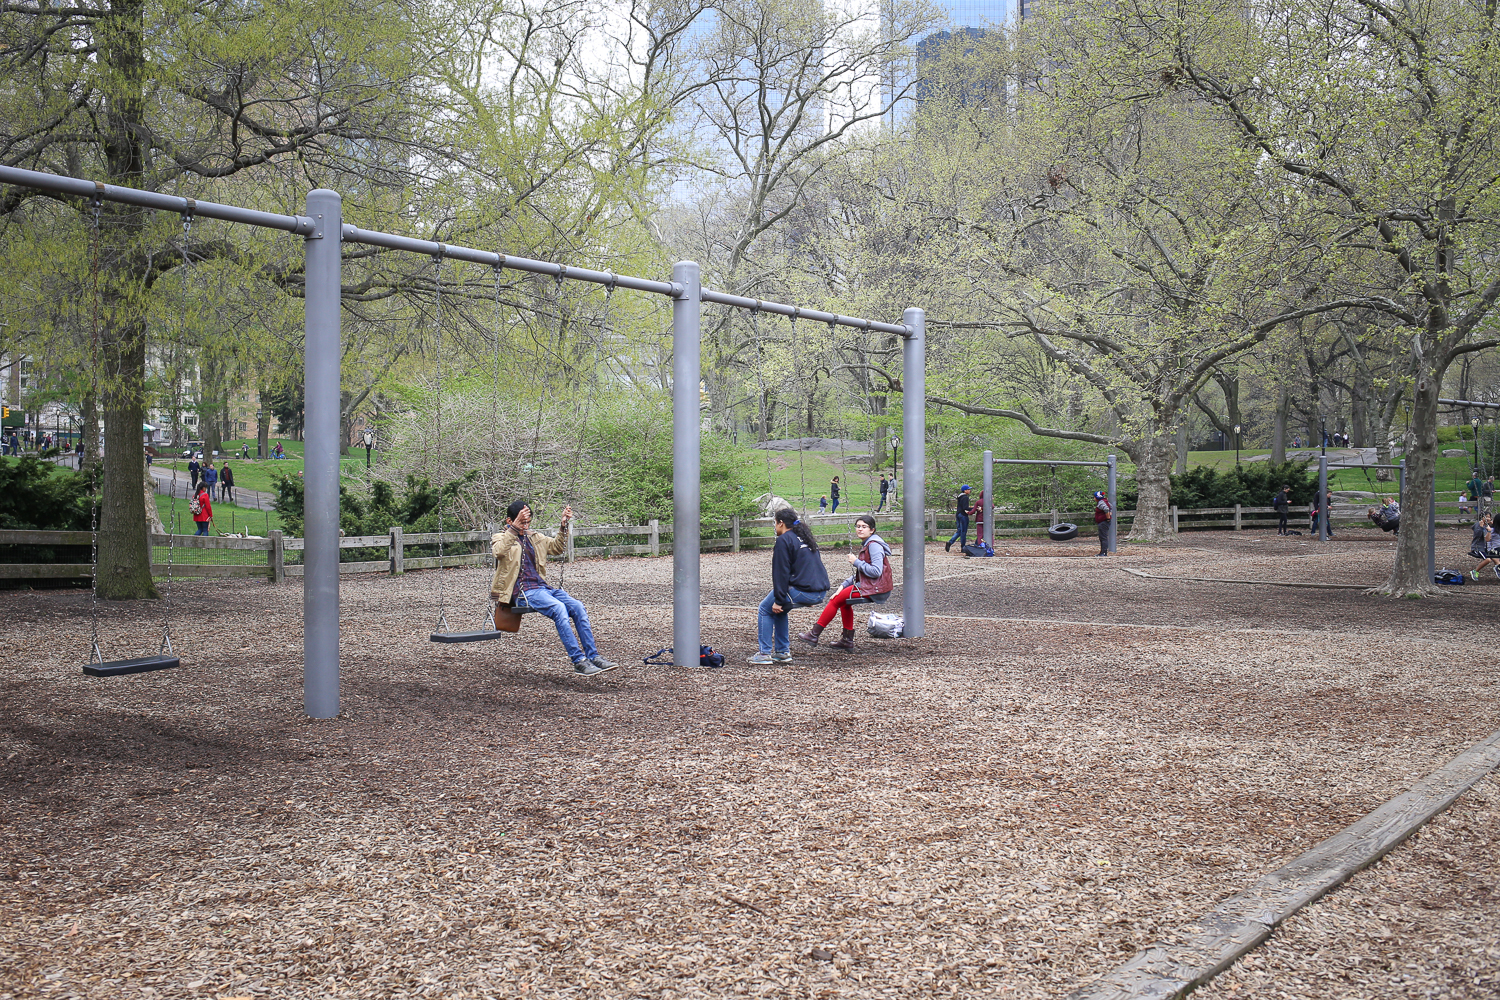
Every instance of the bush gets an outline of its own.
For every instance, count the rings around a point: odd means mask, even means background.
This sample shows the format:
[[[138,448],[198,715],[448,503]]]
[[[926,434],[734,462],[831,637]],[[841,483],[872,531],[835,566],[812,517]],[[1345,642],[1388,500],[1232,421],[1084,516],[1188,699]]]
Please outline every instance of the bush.
[[[65,469],[33,457],[23,457],[17,460],[0,461],[0,530],[89,530],[91,526],[92,485],[90,475]],[[17,563],[88,562],[91,558],[90,546],[11,546],[0,548],[4,561]]]
[[[1257,462],[1222,472],[1212,468],[1201,466],[1193,468],[1184,474],[1172,476],[1170,502],[1180,508],[1228,508],[1237,504],[1253,507],[1267,507],[1284,485],[1291,485],[1290,503],[1297,505],[1311,504],[1317,494],[1317,470],[1306,461],[1275,464]]]
[[[408,475],[404,491],[399,495],[390,483],[378,480],[372,483],[369,497],[362,497],[352,493],[346,484],[340,484],[340,529],[349,536],[386,534],[391,527],[398,525],[411,532],[438,531],[438,503],[440,494],[449,502],[478,475],[472,472],[435,490],[427,480]],[[273,506],[280,516],[286,531],[295,536],[302,536],[305,523],[305,482],[302,477],[276,474],[272,477],[277,496]],[[444,531],[462,530],[462,526],[452,519],[445,519]]]

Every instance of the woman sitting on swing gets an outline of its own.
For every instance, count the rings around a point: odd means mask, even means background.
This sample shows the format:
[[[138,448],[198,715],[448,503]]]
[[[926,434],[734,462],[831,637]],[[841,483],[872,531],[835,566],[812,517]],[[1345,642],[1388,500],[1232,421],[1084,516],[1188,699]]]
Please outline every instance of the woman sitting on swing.
[[[814,605],[823,602],[829,584],[827,572],[823,564],[815,537],[792,509],[783,508],[775,512],[776,539],[772,559],[773,588],[760,605],[758,615],[758,653],[746,661],[753,664],[791,664],[789,612],[792,607]]]
[[[823,630],[831,623],[836,612],[841,615],[842,634],[840,638],[831,644],[831,648],[854,651],[854,627],[853,612],[847,602],[854,597],[871,597],[890,593],[893,587],[893,575],[889,558],[891,551],[890,545],[876,534],[876,522],[872,515],[862,514],[856,519],[855,534],[863,541],[863,547],[858,556],[850,554],[848,558],[854,570],[853,574],[843,582],[840,589],[828,603],[817,622],[809,631],[798,636],[798,640],[815,647]]]

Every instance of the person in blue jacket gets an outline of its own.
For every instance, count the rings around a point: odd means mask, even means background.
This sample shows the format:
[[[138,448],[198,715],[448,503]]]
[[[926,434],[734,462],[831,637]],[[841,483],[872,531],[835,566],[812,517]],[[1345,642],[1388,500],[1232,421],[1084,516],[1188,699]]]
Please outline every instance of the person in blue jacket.
[[[784,508],[775,512],[776,541],[772,557],[773,589],[760,604],[758,615],[758,653],[747,660],[752,664],[791,663],[789,612],[792,607],[818,604],[823,601],[830,584],[815,537],[792,509]]]

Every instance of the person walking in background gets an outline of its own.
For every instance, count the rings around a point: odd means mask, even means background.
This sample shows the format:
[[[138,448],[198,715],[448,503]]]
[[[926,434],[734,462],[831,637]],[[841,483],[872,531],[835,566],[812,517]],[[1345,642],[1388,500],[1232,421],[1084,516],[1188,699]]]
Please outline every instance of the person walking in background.
[[[831,509],[830,513],[836,514],[841,498],[841,494],[839,476],[833,476],[829,495],[831,499]]]
[[[828,498],[826,494],[820,496],[818,505],[820,514],[826,513],[828,505]]]
[[[212,496],[217,485],[219,476],[218,470],[214,468],[212,461],[206,461],[202,469],[202,480]]]
[[[200,484],[197,489],[197,493],[189,505],[190,512],[197,527],[195,535],[209,535],[209,526],[213,516],[210,491],[206,484]]]
[[[879,481],[879,501],[875,511],[880,512],[886,504],[890,487],[890,483],[886,476],[882,474]]]
[[[1470,479],[1465,485],[1465,489],[1469,497],[1473,498],[1477,501],[1481,495],[1484,485],[1479,469],[1474,469]],[[1478,510],[1482,513],[1486,509],[1483,503],[1479,502]]]
[[[952,544],[956,541],[961,542],[961,549],[967,542],[967,537],[969,522],[969,516],[972,511],[972,506],[969,501],[971,486],[966,484],[962,486],[955,503],[956,528],[954,534],[945,544],[945,551],[951,551]]]
[[[195,495],[200,478],[201,468],[195,455],[190,457],[187,469],[190,479],[190,489]]]
[[[1101,491],[1094,492],[1095,505],[1094,518],[1101,546],[1098,556],[1108,556],[1110,549],[1110,540],[1113,527],[1113,509],[1106,495]]]
[[[1292,488],[1288,485],[1284,485],[1281,491],[1277,493],[1273,499],[1272,505],[1278,516],[1277,534],[1285,536],[1288,532],[1288,520],[1290,504],[1290,492]]]
[[[224,501],[232,503],[233,499],[234,476],[231,467],[226,460],[220,475],[221,497]]]

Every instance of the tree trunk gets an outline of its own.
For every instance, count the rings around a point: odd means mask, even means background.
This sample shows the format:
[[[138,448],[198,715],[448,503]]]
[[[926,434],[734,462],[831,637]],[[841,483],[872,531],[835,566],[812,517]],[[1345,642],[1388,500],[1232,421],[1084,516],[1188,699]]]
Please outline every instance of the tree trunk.
[[[269,455],[269,433],[271,414],[267,405],[266,392],[263,386],[258,389],[257,449],[257,459],[265,460]]]
[[[1428,559],[1428,522],[1438,454],[1438,400],[1444,372],[1439,367],[1420,374],[1414,388],[1410,431],[1407,444],[1405,486],[1401,499],[1401,529],[1397,534],[1397,550],[1389,581],[1376,592],[1389,596],[1434,596],[1439,592],[1429,574]]]
[[[1270,460],[1273,465],[1280,465],[1286,462],[1286,438],[1287,424],[1291,403],[1290,391],[1284,385],[1279,388],[1276,408],[1274,412]]]
[[[1145,438],[1128,453],[1135,462],[1138,497],[1129,541],[1160,541],[1172,537],[1170,518],[1170,470],[1173,453],[1172,439],[1167,436],[1153,436]]]
[[[212,460],[216,452],[222,450],[222,429],[224,421],[224,409],[221,402],[226,395],[224,385],[226,375],[222,361],[209,357],[200,366],[200,380],[199,430],[204,442],[205,460]]]
[[[349,454],[351,431],[351,422],[350,405],[352,394],[347,390],[340,390],[340,404],[339,453],[341,457]]]
[[[1186,474],[1188,466],[1188,430],[1185,420],[1175,434],[1176,463],[1175,470],[1178,475]]]
[[[100,504],[97,586],[98,595],[107,599],[132,599],[158,596],[151,574],[144,499],[141,486],[145,471],[142,441],[145,338],[144,319],[129,316],[105,323],[101,332],[102,388],[105,437],[102,498]]]
[[[1361,375],[1356,375],[1350,385],[1350,408],[1351,412],[1350,445],[1355,448],[1363,448],[1368,446],[1369,426],[1369,418],[1367,402],[1369,388]]]

